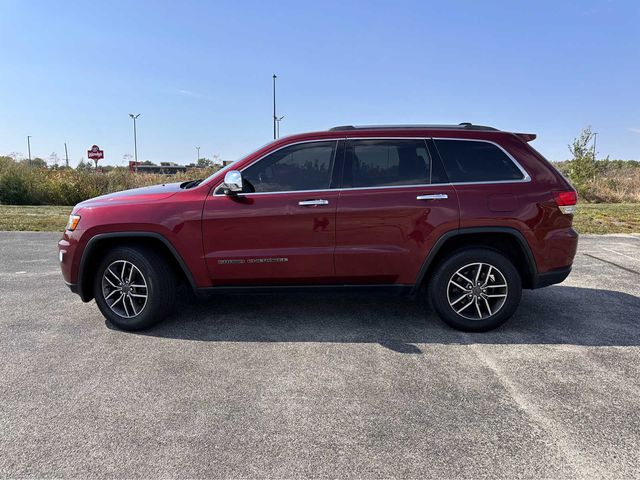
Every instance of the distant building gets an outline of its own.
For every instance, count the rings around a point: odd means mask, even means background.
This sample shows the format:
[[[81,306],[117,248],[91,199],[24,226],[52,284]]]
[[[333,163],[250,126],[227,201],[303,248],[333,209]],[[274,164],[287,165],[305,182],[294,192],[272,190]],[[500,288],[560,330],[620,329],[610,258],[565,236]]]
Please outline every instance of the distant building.
[[[157,165],[149,161],[137,162],[137,172],[140,173],[167,174],[175,174],[179,172],[185,172],[189,170],[198,170],[203,167],[198,167],[194,164],[185,165],[181,165],[174,162],[161,162]],[[136,171],[136,161],[129,161],[129,169],[131,173]],[[222,160],[222,168],[234,162],[230,160]],[[218,163],[213,165],[220,168],[220,163]]]
[[[137,167],[137,172],[140,173],[167,174],[175,174],[179,172],[185,172],[187,169],[187,167],[173,162],[162,162],[158,165],[153,164],[150,162],[138,162]],[[129,169],[132,173],[136,171],[136,161],[129,161]]]

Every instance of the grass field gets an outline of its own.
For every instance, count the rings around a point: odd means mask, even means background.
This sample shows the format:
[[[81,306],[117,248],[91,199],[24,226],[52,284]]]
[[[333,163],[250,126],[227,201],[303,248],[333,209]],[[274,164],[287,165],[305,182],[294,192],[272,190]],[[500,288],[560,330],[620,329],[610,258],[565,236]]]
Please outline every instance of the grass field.
[[[0,230],[9,231],[58,231],[62,232],[68,220],[68,217],[73,207],[69,206],[16,206],[0,205]]]
[[[574,219],[574,226],[579,233],[609,234],[614,233],[640,233],[640,203],[634,204],[580,204]],[[66,223],[72,207],[68,206],[12,206],[0,205],[0,230],[21,231],[62,231]]]
[[[630,203],[626,204],[579,204],[577,211],[574,217],[574,228],[580,233],[604,234],[621,233],[640,233],[640,203]]]

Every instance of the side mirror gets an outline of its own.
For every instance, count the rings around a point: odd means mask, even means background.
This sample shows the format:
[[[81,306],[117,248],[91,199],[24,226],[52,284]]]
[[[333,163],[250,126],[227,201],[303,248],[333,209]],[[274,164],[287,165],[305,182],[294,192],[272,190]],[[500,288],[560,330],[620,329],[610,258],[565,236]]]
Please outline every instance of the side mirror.
[[[243,184],[241,172],[236,170],[232,170],[227,172],[225,176],[223,185],[222,186],[226,194],[234,194],[243,191]]]

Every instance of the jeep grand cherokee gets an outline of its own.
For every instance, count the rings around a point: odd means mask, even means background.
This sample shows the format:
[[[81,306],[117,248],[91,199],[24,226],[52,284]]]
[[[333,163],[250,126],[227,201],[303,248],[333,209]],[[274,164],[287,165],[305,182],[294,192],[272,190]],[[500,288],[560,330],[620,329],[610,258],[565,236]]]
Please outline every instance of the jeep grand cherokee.
[[[523,289],[539,288],[563,281],[570,272],[577,245],[577,234],[572,228],[576,191],[529,143],[535,136],[464,123],[459,125],[345,126],[279,139],[205,179],[123,191],[83,201],[74,208],[58,246],[62,271],[66,284],[86,302],[94,298],[103,316],[122,329],[143,329],[160,321],[172,309],[179,281],[199,292],[237,292],[297,290],[367,289],[415,295],[424,288],[432,307],[449,326],[468,331],[485,331],[501,325],[516,311]]]

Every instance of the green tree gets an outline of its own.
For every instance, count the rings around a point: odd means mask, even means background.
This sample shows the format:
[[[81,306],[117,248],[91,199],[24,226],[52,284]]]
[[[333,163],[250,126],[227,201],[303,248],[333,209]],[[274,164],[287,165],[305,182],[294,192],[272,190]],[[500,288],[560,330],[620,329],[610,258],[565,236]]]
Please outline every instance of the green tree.
[[[9,156],[0,156],[0,172],[16,165],[16,163],[13,157]]]
[[[27,159],[24,159],[20,162],[29,167],[36,168],[47,168],[47,164],[45,160],[39,157],[31,158],[31,162]]]
[[[583,191],[587,188],[589,183],[595,179],[599,171],[599,165],[595,158],[595,153],[591,145],[594,135],[590,126],[582,130],[580,137],[575,138],[572,144],[568,146],[573,158],[568,163],[568,175],[571,181],[578,191]]]
[[[90,161],[85,162],[83,157],[81,159],[76,168],[76,170],[83,171],[89,171],[94,170]]]
[[[59,158],[56,152],[52,152],[49,156],[49,163],[53,169],[58,169],[59,165]]]
[[[213,160],[211,160],[207,158],[199,158],[197,162],[197,167],[201,168],[205,168],[213,166],[214,164]]]

